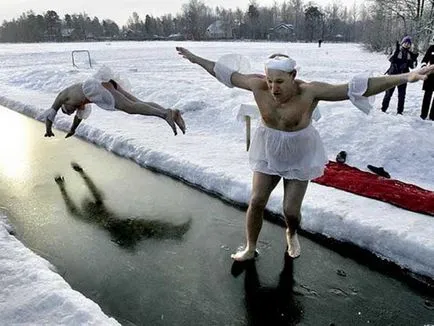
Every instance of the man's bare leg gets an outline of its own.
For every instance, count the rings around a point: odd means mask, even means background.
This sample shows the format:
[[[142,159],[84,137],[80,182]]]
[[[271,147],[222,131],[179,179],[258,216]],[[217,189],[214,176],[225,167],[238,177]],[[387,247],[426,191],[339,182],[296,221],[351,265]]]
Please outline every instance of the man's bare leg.
[[[292,180],[284,179],[284,205],[283,209],[287,226],[286,233],[286,239],[288,247],[287,252],[290,257],[295,258],[301,255],[301,250],[298,238],[297,232],[301,219],[301,208],[302,202],[308,186],[308,181]]]
[[[149,103],[145,102],[139,100],[135,101],[136,98],[122,90],[122,92],[114,88],[112,84],[108,83],[103,83],[103,85],[113,96],[115,100],[115,107],[120,110],[121,110],[130,114],[138,114],[148,116],[156,116],[161,118],[165,120],[169,125],[173,131],[176,136],[177,132],[174,116],[173,110],[164,108],[160,106],[153,103]]]
[[[176,124],[181,130],[183,133],[184,134],[185,134],[186,128],[185,123],[182,117],[181,113],[178,109],[174,109],[172,110],[173,114],[173,118]]]
[[[137,98],[131,94],[126,91],[118,85],[117,91],[119,92],[132,102],[141,103],[165,114],[165,119],[174,132],[175,135],[177,135],[177,132],[175,124],[179,127],[184,135],[186,128],[185,123],[183,119],[179,110],[175,109],[167,109],[160,105],[156,103],[152,102],[145,102]]]
[[[181,112],[177,109],[167,109],[156,103],[152,102],[148,102],[138,101],[140,102],[153,107],[160,110],[164,112],[168,110],[171,110],[172,114],[172,119],[181,130],[183,133],[184,134],[185,134],[186,128],[185,123],[182,117]]]
[[[263,223],[263,213],[271,193],[278,183],[281,178],[278,176],[268,175],[258,172],[254,172],[253,176],[252,191],[250,202],[246,215],[246,248],[231,255],[231,258],[237,261],[246,261],[255,258],[257,240]]]
[[[185,135],[186,128],[185,123],[179,110],[177,109],[167,109],[160,105],[156,103],[152,102],[145,102],[137,98],[123,89],[118,85],[117,91],[133,102],[135,102],[144,103],[144,104],[152,107],[163,112],[166,112],[167,110],[171,110],[171,118],[168,113],[166,119],[166,120],[172,128],[173,130],[173,123],[168,120],[172,119]],[[176,128],[174,132],[176,136]]]

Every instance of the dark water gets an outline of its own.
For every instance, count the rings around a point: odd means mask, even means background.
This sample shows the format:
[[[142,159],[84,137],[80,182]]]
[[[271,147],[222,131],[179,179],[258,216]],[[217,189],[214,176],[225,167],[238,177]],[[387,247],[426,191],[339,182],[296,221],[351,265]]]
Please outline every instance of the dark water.
[[[0,138],[9,140],[0,144],[0,199],[16,230],[17,237],[41,256],[49,260],[72,287],[99,304],[105,313],[128,325],[407,325],[434,325],[434,297],[428,288],[414,288],[401,279],[379,272],[348,257],[301,236],[302,256],[294,261],[285,257],[284,229],[266,221],[260,240],[260,256],[256,263],[233,264],[229,254],[244,242],[244,212],[170,178],[145,170],[134,163],[77,139],[63,139],[59,130],[56,139],[43,139],[43,124],[5,109],[0,109]],[[83,171],[74,171],[70,162],[77,162]],[[58,185],[53,178],[62,175],[63,179]]]

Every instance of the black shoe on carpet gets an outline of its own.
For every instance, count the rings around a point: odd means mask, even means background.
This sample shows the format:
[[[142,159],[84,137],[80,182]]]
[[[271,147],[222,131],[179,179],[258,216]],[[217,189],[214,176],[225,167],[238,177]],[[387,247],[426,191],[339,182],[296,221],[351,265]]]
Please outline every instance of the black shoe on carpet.
[[[378,175],[386,178],[390,178],[390,174],[386,171],[385,171],[383,167],[376,167],[371,165],[367,165],[367,168],[373,172]]]
[[[340,151],[336,157],[336,161],[339,163],[345,163],[346,161],[347,153],[345,151],[341,151],[341,153]]]

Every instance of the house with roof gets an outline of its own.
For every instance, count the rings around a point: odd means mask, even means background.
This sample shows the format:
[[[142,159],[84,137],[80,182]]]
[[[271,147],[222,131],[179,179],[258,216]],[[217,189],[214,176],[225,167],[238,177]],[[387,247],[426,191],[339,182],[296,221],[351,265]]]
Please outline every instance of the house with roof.
[[[294,27],[292,24],[286,23],[280,23],[275,26],[269,29],[268,35],[268,39],[271,40],[287,41],[291,41],[295,40],[295,34]]]
[[[205,32],[205,36],[210,39],[226,39],[233,38],[232,28],[229,24],[225,24],[222,20],[217,20],[210,25],[209,25]]]

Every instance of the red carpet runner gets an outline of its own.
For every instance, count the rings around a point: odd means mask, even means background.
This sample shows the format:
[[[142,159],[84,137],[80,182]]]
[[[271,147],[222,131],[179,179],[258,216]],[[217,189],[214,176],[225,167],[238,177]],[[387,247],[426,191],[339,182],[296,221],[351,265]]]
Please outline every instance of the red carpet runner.
[[[347,165],[330,161],[327,165],[323,176],[311,181],[319,184],[332,187],[367,197],[383,201],[408,210],[429,215],[434,216],[434,192],[409,184],[396,180],[384,178],[372,173],[363,171]]]

